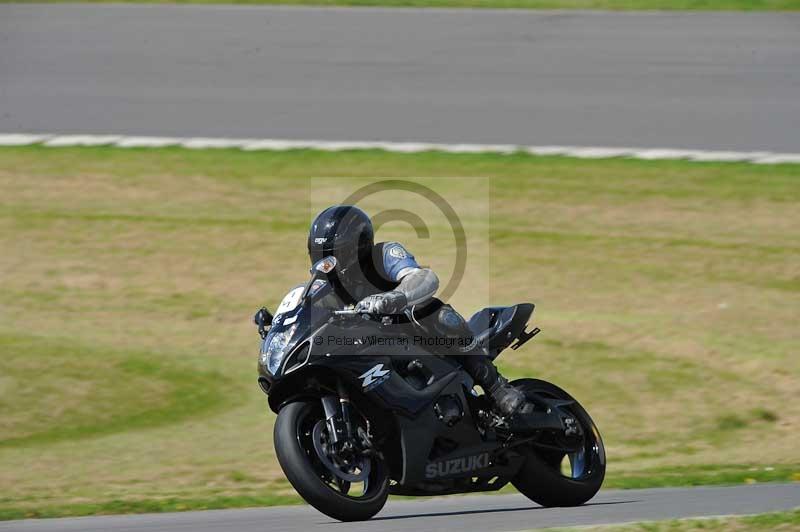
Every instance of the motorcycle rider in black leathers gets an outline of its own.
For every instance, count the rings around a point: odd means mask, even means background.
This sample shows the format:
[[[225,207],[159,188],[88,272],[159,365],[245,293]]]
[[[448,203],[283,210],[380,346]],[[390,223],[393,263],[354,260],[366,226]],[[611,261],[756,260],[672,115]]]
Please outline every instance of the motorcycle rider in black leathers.
[[[524,426],[522,416],[513,415],[530,406],[523,393],[510,385],[506,379],[499,375],[484,346],[478,344],[463,317],[450,306],[433,297],[440,283],[435,273],[429,269],[420,267],[413,256],[398,242],[375,243],[371,219],[360,209],[354,206],[341,205],[330,207],[321,212],[312,223],[308,239],[308,250],[312,264],[327,256],[337,257],[337,267],[328,277],[336,293],[348,304],[355,305],[356,310],[368,313],[386,315],[405,315],[429,336],[435,335],[457,341],[445,342],[449,347],[436,353],[445,355],[456,356],[475,382],[483,388],[491,399],[495,410],[513,426],[516,420]]]

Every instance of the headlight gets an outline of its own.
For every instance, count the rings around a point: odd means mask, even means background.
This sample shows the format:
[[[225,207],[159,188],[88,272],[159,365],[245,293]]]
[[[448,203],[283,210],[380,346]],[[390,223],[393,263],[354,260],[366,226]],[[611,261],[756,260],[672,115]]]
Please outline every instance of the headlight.
[[[277,333],[270,338],[268,345],[265,341],[265,346],[262,350],[260,358],[262,365],[266,365],[271,374],[275,374],[279,368],[286,354],[286,348],[294,333],[298,325],[295,322],[289,329]]]

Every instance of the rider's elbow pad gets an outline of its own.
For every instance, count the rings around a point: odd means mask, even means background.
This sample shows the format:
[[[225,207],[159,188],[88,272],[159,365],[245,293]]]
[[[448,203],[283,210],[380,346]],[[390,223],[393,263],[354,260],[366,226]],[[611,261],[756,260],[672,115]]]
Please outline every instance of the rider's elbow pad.
[[[430,269],[426,269],[418,268],[404,276],[396,290],[403,292],[406,297],[409,307],[426,301],[433,297],[439,286],[439,280],[436,274]]]

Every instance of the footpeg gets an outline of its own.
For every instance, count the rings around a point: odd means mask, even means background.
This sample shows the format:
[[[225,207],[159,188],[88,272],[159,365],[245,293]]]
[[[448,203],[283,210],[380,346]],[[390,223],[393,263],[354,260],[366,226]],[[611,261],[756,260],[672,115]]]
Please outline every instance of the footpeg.
[[[507,428],[508,424],[506,420],[502,417],[491,411],[479,410],[478,415],[479,420],[482,425],[489,429],[500,428]]]

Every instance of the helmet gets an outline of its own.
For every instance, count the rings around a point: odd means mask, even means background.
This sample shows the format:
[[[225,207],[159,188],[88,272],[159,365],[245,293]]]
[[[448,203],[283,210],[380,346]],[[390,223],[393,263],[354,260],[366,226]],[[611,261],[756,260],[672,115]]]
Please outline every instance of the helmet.
[[[337,270],[342,271],[370,258],[374,242],[374,236],[372,224],[368,215],[356,206],[339,205],[330,207],[324,210],[316,217],[311,226],[308,239],[308,247],[309,255],[312,265],[319,260],[327,256],[334,256],[337,260]]]

